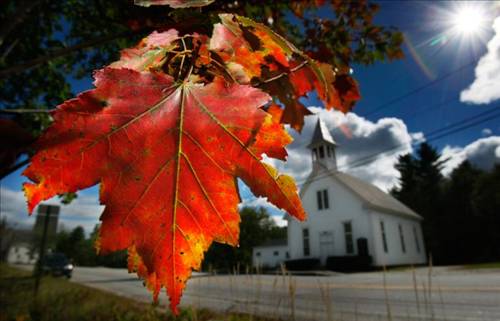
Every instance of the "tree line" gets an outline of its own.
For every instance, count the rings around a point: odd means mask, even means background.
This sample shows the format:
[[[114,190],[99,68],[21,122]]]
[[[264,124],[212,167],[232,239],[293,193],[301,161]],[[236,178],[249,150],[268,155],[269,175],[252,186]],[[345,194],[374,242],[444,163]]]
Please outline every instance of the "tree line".
[[[241,221],[240,226],[240,246],[237,248],[227,245],[219,243],[214,243],[205,255],[205,259],[202,266],[204,270],[230,271],[235,267],[240,266],[242,271],[251,266],[252,254],[252,248],[259,245],[268,240],[273,239],[282,239],[286,238],[286,228],[277,226],[268,213],[264,208],[244,207],[240,210]],[[79,226],[70,231],[62,231],[58,233],[55,241],[52,245],[53,251],[63,253],[77,265],[84,266],[92,266],[127,267],[127,255],[126,251],[121,251],[106,255],[97,255],[95,245],[98,235],[99,224],[96,226],[87,238],[83,227]]]
[[[398,185],[392,189],[391,193],[402,202],[421,215],[424,219],[422,226],[428,252],[435,264],[452,264],[475,263],[500,260],[500,164],[496,164],[491,170],[483,170],[476,167],[467,160],[463,162],[446,177],[442,174],[442,170],[448,160],[443,158],[435,148],[426,143],[422,143],[414,154],[408,154],[399,157],[396,168],[401,174]]]

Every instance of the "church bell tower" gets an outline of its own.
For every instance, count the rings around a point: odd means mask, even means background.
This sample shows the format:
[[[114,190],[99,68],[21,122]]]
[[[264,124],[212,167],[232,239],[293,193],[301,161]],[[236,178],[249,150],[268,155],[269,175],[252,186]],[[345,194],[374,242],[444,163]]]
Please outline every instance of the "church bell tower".
[[[329,171],[337,171],[336,153],[335,149],[337,145],[327,128],[325,123],[318,117],[318,120],[310,143],[307,147],[311,150],[313,169],[320,167]]]

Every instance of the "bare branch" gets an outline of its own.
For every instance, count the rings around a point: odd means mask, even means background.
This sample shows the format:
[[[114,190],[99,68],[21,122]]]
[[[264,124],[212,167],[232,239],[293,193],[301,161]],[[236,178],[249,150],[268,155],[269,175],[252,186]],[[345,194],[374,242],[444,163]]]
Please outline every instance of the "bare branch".
[[[0,169],[0,180],[4,178],[15,171],[24,166],[30,163],[31,159],[29,158],[16,164],[9,168],[4,169]]]
[[[34,113],[49,113],[56,109],[0,109],[0,114],[15,114]]]
[[[53,59],[65,56],[70,55],[77,51],[86,49],[103,44],[109,41],[125,37],[144,31],[145,30],[140,30],[136,31],[131,31],[123,32],[118,34],[103,36],[72,46],[56,50],[55,50],[44,56],[41,56],[32,60],[0,70],[0,79],[1,79],[14,74],[20,73],[34,67],[47,62]]]

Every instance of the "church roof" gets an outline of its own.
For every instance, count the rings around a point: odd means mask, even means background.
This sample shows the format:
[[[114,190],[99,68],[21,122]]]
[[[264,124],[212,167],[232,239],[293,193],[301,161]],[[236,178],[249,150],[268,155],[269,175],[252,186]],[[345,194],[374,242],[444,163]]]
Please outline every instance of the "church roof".
[[[418,219],[422,219],[422,217],[392,196],[389,194],[384,192],[377,187],[369,183],[363,181],[353,176],[337,171],[330,174],[355,193],[366,202],[369,207],[377,210],[386,211]]]
[[[324,122],[318,117],[318,119],[310,144],[307,146],[311,146],[314,145],[318,143],[326,142],[331,144],[336,145],[336,143],[330,133]]]
[[[351,175],[337,171],[328,171],[329,176],[336,180],[354,193],[365,203],[367,207],[386,213],[398,215],[420,220],[424,219],[414,211],[389,194],[381,190],[375,186]],[[317,175],[324,175],[325,172],[321,169],[313,169],[313,172],[309,176],[300,191],[301,199],[311,183],[316,179]],[[289,215],[285,215],[285,219],[289,217]]]

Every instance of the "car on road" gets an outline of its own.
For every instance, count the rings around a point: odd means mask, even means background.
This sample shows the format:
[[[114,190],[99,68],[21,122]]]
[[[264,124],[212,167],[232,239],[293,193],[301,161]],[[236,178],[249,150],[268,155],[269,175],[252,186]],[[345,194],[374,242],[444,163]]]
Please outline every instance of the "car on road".
[[[74,266],[70,260],[62,253],[52,253],[45,256],[41,265],[41,271],[45,274],[50,274],[54,276],[64,276],[68,278],[71,278]]]

